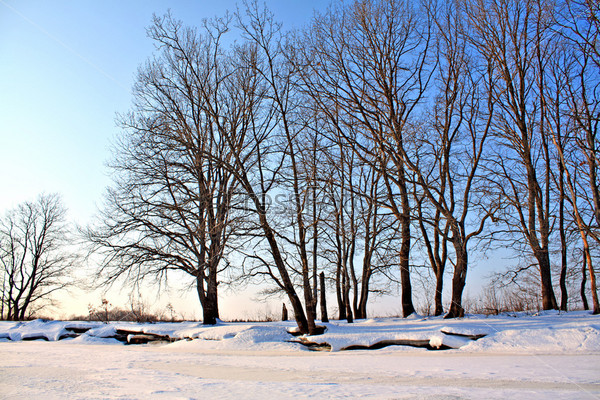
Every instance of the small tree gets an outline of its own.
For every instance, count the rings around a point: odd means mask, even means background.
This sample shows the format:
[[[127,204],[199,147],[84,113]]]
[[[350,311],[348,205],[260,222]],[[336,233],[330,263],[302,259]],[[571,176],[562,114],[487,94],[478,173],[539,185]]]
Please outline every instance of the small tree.
[[[24,319],[45,306],[53,293],[67,286],[73,282],[69,277],[70,272],[80,259],[77,254],[65,251],[69,240],[69,230],[65,220],[66,209],[62,205],[60,197],[56,194],[40,195],[35,202],[25,202],[8,212],[0,221],[0,279],[2,279],[2,317],[12,320]]]

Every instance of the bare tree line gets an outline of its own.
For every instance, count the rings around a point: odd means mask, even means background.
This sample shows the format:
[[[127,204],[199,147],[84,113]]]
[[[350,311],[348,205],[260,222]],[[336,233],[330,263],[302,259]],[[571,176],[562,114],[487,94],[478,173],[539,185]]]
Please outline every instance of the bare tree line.
[[[229,213],[240,217],[222,222],[232,234],[220,241],[227,251],[216,251],[224,268],[231,260],[224,255],[242,254],[242,278],[264,279],[288,297],[301,332],[317,332],[318,274],[324,271],[334,289],[340,318],[365,318],[369,293],[387,288],[399,269],[403,315],[414,313],[410,271],[417,262],[429,265],[436,277],[435,315],[444,314],[442,294],[445,271],[449,265],[453,274],[448,318],[464,316],[462,304],[472,245],[509,245],[523,261],[505,274],[514,280],[533,267],[538,271],[542,309],[558,309],[552,278],[553,237],[560,237],[562,309],[566,308],[566,259],[575,246],[583,248],[595,311],[598,311],[592,252],[598,245],[596,213],[597,176],[596,151],[598,64],[593,44],[597,33],[596,7],[591,3],[499,0],[487,1],[428,2],[417,6],[403,1],[383,0],[333,4],[324,14],[317,14],[306,30],[286,33],[267,10],[250,3],[243,12],[203,26],[202,32],[182,26],[168,15],[154,20],[153,37],[162,47],[153,67],[141,68],[138,84],[158,83],[147,92],[137,92],[132,115],[142,121],[171,120],[171,125],[155,133],[156,125],[142,127],[149,136],[207,135],[223,145],[221,152],[197,146],[191,152],[197,160],[210,166],[203,174],[218,170],[231,178]],[[240,32],[241,41],[228,47],[219,39],[229,29]],[[163,86],[174,92],[165,102],[155,96]],[[168,206],[179,214],[188,213],[186,201]],[[120,273],[131,273],[133,262],[119,262]],[[135,180],[146,187],[155,184],[154,177]],[[198,271],[205,271],[198,255],[191,257]],[[155,144],[140,159],[154,159]],[[169,79],[176,59],[179,80]],[[286,199],[278,205],[269,201],[279,195]],[[114,237],[114,228],[104,226],[107,237]],[[115,246],[100,243],[112,255]],[[212,195],[223,194],[223,188],[214,187]],[[171,191],[172,183],[164,182],[162,190]],[[192,207],[189,217],[202,220]],[[164,269],[174,267],[172,262],[161,261]],[[106,268],[114,265],[109,257]]]
[[[110,163],[114,176],[100,219],[84,231],[93,253],[103,256],[98,274],[102,282],[139,282],[147,277],[161,281],[176,270],[192,277],[207,323],[217,322],[219,283],[267,282],[270,293],[286,295],[301,333],[318,333],[318,302],[326,312],[318,275],[334,291],[339,319],[366,318],[369,294],[389,292],[391,282],[399,281],[403,316],[415,313],[412,284],[415,267],[431,269],[436,289],[426,294],[434,305],[434,314],[450,318],[464,316],[463,295],[475,249],[511,248],[517,261],[495,281],[500,286],[535,276],[541,309],[568,309],[568,281],[583,278],[589,282],[594,314],[600,312],[594,271],[599,245],[600,202],[597,150],[600,115],[599,8],[592,1],[502,0],[473,0],[439,1],[363,0],[350,3],[334,3],[302,30],[287,33],[268,10],[252,2],[236,13],[189,28],[169,14],[155,18],[147,32],[158,48],[153,58],[139,68],[130,113],[118,117],[123,132]],[[445,274],[452,273],[450,302],[443,300]],[[553,268],[559,271],[558,287],[553,280]]]

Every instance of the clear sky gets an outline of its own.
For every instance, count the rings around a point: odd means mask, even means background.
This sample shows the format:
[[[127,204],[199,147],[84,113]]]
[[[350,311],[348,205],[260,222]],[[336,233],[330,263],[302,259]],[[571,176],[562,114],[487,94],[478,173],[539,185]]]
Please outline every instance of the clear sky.
[[[152,0],[100,0],[92,1],[70,0],[0,0],[0,213],[26,200],[32,200],[39,194],[57,192],[62,195],[71,219],[80,224],[87,223],[101,201],[103,192],[110,181],[104,163],[110,158],[109,145],[118,132],[114,122],[115,113],[128,110],[131,99],[130,90],[138,66],[151,55],[154,48],[145,31],[154,13],[162,15],[170,8],[174,16],[189,25],[197,25],[203,20],[236,8],[233,0],[164,1]],[[270,0],[266,4],[288,28],[301,26],[309,21],[314,9],[324,10],[329,0]],[[62,311],[67,315],[72,312],[85,313],[89,302],[99,303],[100,293],[85,296],[80,290],[70,296],[62,296]],[[189,308],[188,318],[201,315],[194,295],[187,297],[173,291],[175,307]],[[225,291],[222,304],[225,314],[239,304],[239,296]],[[400,312],[399,303],[387,309],[389,313]]]
[[[226,10],[235,11],[237,1],[230,0],[163,1],[153,0],[100,0],[92,1],[70,0],[0,0],[0,214],[26,200],[33,200],[41,193],[60,193],[69,212],[69,218],[82,225],[87,223],[101,203],[103,193],[110,180],[105,164],[109,157],[110,143],[118,132],[114,122],[115,113],[127,111],[131,101],[130,91],[137,68],[152,54],[154,47],[145,30],[154,14],[163,15],[169,8],[174,16],[189,25],[199,25],[203,19],[222,15]],[[324,9],[330,1],[306,0],[275,0],[265,2],[286,27],[300,27],[309,21],[315,9]],[[71,313],[86,314],[88,302],[98,304],[102,293],[85,294],[81,289],[58,297],[62,306],[57,311],[67,316]],[[170,301],[190,318],[201,314],[194,292],[187,296],[175,290],[156,299],[151,293],[147,296],[162,303]],[[222,301],[224,311],[238,307],[242,300],[246,305],[253,294],[225,292]],[[116,305],[126,301],[127,289],[121,293],[110,292],[106,296]],[[242,306],[242,312],[259,315],[264,309],[264,305]]]
[[[111,140],[117,132],[114,121],[115,113],[127,110],[131,101],[130,90],[137,67],[152,54],[153,46],[145,31],[154,13],[162,15],[170,8],[175,17],[190,25],[198,25],[202,20],[235,9],[236,2],[229,0],[165,1],[98,0],[94,1],[66,0],[50,1],[34,0],[0,0],[0,171],[0,211],[23,201],[34,198],[41,192],[61,192],[72,218],[84,224],[94,211],[109,180],[104,165],[109,156],[107,152]],[[267,1],[269,7],[287,26],[301,25],[309,20],[315,7],[325,8],[328,2],[300,0]]]

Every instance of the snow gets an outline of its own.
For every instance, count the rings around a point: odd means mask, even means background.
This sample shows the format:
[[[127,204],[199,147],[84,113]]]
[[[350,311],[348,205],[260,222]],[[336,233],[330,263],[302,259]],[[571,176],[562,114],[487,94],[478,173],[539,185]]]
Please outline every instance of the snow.
[[[57,341],[67,337],[74,333],[69,329],[79,329],[90,328],[99,324],[96,323],[54,321],[47,321],[39,319],[34,321],[13,323],[7,322],[3,322],[0,326],[0,338],[5,338],[13,341],[30,340],[41,338],[51,341]]]
[[[486,398],[506,399],[551,398],[555,399],[600,398],[600,317],[586,312],[545,312],[537,315],[514,314],[489,317],[472,315],[456,320],[416,317],[408,319],[382,318],[360,320],[353,324],[337,321],[326,324],[327,330],[322,336],[304,336],[303,340],[330,344],[332,352],[310,351],[287,332],[294,327],[294,322],[250,323],[221,323],[211,328],[196,322],[148,324],[46,321],[0,322],[0,397],[60,399],[71,398],[141,399],[244,398],[367,398]],[[126,345],[112,338],[119,330],[166,336],[182,339],[173,343]],[[376,350],[341,350],[350,346],[370,346],[380,341],[409,340],[425,341],[433,348],[444,345],[455,349],[438,351],[406,346],[391,346]],[[62,338],[73,333],[74,328],[88,331],[75,338]],[[462,335],[487,335],[476,341]],[[21,340],[42,337],[46,339],[31,341]]]
[[[328,329],[325,334],[308,338],[315,342],[330,344],[334,352],[352,345],[370,346],[378,342],[389,340],[429,341],[430,346],[435,347],[446,346],[460,349],[467,352],[552,353],[560,354],[565,352],[582,353],[593,351],[600,351],[600,316],[593,316],[588,312],[572,312],[568,313],[544,312],[536,315],[516,314],[493,316],[470,315],[465,318],[449,320],[439,317],[404,319],[394,318],[371,319],[351,324],[340,322],[326,324]],[[486,335],[476,341],[456,335]]]

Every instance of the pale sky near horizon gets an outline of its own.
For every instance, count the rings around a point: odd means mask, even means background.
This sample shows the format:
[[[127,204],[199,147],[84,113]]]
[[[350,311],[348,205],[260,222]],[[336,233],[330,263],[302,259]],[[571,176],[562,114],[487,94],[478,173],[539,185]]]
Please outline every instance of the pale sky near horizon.
[[[72,221],[81,224],[87,223],[101,203],[104,190],[111,183],[104,163],[110,158],[109,147],[118,130],[114,123],[115,113],[127,111],[131,101],[130,90],[138,67],[153,53],[153,43],[146,36],[145,28],[150,24],[153,12],[162,16],[169,8],[173,15],[188,25],[198,25],[203,19],[221,15],[227,10],[234,11],[236,2],[232,0],[165,1],[153,0],[124,1],[120,0],[87,1],[73,0],[48,1],[36,0],[0,0],[0,172],[0,214],[26,200],[33,200],[41,192],[61,194]],[[265,2],[286,28],[300,27],[309,21],[314,9],[325,10],[329,0],[274,0]],[[62,295],[60,312],[67,316],[73,313],[85,313],[89,302],[98,303],[99,293],[94,293],[92,298],[77,290],[71,295]],[[193,291],[189,298],[177,294],[181,308],[194,302],[188,317],[201,316]],[[224,292],[222,306],[226,312],[240,304],[229,292]],[[400,306],[398,301],[389,309],[389,313],[399,313]]]

